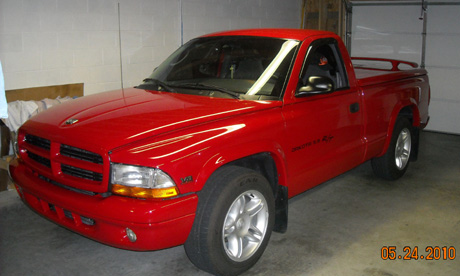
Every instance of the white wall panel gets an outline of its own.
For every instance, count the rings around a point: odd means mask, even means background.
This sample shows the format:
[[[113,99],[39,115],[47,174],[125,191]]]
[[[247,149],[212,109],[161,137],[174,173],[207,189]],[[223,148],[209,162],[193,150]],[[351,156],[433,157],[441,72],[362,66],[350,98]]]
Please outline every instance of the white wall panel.
[[[422,26],[419,19],[420,13],[420,6],[355,6],[353,9],[353,20],[356,26],[363,26],[377,31],[382,33],[419,33]]]
[[[460,10],[459,1],[427,1],[431,4],[427,10],[427,27],[425,65],[429,75],[431,87],[430,122],[426,129],[450,133],[460,134],[460,52],[458,48],[460,44]],[[353,7],[352,38],[352,56],[360,56],[383,57],[414,61],[420,64],[422,57],[422,42],[423,23],[419,18],[421,14],[421,5],[382,5],[361,6],[357,5]]]
[[[460,80],[459,82],[460,74],[460,68],[452,68],[432,67],[428,67],[429,73],[430,83],[432,91],[432,99],[442,99],[450,101],[456,101],[460,102]],[[459,111],[460,114],[460,108]]]
[[[460,113],[459,109],[460,103],[459,101],[452,101],[436,98],[431,101],[430,106],[430,120],[428,129],[430,130],[448,133],[460,134],[459,126],[460,118]]]
[[[448,34],[452,33],[455,34],[459,34],[460,18],[460,6],[456,5],[452,5],[440,6],[433,5],[428,8],[429,15],[428,13],[428,32],[432,34],[436,33],[443,34]]]
[[[460,52],[458,47],[460,44],[460,6],[455,5],[441,6],[429,6],[428,11],[426,51],[426,67],[430,75],[432,94],[432,100],[430,108],[431,121],[428,128],[437,131],[460,134]]]
[[[352,56],[360,56],[390,58],[407,60],[420,63],[421,59],[422,42],[422,38],[420,34],[424,23],[418,19],[420,15],[420,8],[413,6],[358,6],[353,8],[352,49]]]
[[[438,33],[432,34],[429,30],[427,34],[426,49],[426,63],[427,67],[431,66],[438,67],[456,67],[460,68],[460,34],[446,34]],[[430,27],[431,22],[427,23]]]

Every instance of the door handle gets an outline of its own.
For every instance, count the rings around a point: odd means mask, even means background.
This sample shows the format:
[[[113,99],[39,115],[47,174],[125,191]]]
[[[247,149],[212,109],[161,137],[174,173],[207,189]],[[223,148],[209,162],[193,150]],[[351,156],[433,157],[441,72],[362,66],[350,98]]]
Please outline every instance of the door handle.
[[[349,108],[350,108],[350,112],[353,113],[354,113],[358,112],[360,108],[359,103],[355,102],[356,103],[351,104]]]

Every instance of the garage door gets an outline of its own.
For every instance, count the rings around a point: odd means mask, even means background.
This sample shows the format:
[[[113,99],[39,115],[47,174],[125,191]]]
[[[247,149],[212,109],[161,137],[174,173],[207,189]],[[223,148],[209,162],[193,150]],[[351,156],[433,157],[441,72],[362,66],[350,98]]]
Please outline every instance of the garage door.
[[[419,19],[422,13],[421,0],[416,3],[404,2],[363,2],[353,2],[351,55],[357,56],[384,57],[414,61],[420,64],[425,60],[425,66],[429,73],[432,95],[430,109],[430,122],[427,129],[442,132],[460,134],[460,51],[458,47],[460,43],[460,1],[441,2],[429,1],[426,11],[426,22],[427,26],[425,52],[423,48],[423,20]]]

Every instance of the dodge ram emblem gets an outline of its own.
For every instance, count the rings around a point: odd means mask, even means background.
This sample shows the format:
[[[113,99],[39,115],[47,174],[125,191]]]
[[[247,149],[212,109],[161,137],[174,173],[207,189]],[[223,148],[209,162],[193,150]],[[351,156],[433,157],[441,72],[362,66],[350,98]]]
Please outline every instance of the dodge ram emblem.
[[[78,122],[78,119],[74,119],[73,118],[69,119],[65,121],[65,125],[72,125]]]

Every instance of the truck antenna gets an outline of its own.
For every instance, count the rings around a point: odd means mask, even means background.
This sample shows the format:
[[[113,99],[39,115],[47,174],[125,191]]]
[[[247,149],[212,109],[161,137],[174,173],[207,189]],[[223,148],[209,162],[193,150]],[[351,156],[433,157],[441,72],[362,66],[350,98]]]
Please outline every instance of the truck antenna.
[[[121,25],[120,8],[120,4],[118,1],[118,28],[119,46],[120,64],[121,85],[121,89],[124,90],[123,79],[123,72],[122,59],[122,55],[121,38]]]
[[[183,25],[183,13],[182,0],[180,2],[180,46],[184,45],[183,44],[183,34],[184,30]]]

